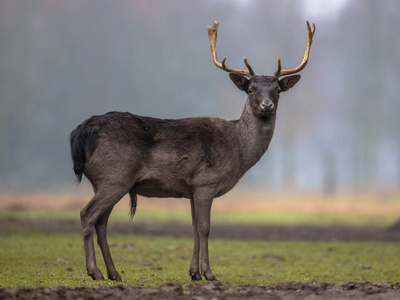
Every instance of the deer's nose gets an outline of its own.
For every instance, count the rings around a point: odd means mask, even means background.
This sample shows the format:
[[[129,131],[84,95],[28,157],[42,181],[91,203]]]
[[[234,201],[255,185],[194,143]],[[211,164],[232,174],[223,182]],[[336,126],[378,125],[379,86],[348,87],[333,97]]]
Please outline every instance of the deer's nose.
[[[264,110],[272,110],[274,108],[274,104],[270,101],[266,103],[264,102],[262,102],[261,107]]]

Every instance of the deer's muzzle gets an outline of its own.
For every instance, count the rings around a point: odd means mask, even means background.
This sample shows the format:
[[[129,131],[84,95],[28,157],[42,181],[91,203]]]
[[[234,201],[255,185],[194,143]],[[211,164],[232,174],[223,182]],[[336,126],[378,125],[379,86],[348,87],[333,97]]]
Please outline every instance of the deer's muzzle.
[[[266,101],[263,101],[261,104],[261,109],[264,111],[269,111],[273,110],[274,106],[274,103],[270,100]]]

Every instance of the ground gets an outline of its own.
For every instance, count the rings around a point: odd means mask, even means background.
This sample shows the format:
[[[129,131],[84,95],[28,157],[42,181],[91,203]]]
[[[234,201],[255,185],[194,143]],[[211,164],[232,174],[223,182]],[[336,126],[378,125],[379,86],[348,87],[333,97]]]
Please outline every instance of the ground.
[[[14,289],[5,288],[0,290],[0,299],[73,299],[176,299],[180,300],[187,299],[193,299],[197,300],[208,299],[400,299],[399,284],[394,285],[387,283],[353,283],[351,282],[342,284],[312,283],[303,284],[299,283],[283,283],[267,286],[251,286],[241,285],[237,286],[223,285],[217,282],[210,282],[202,284],[194,284],[183,287],[182,285],[174,283],[167,283],[158,287],[152,287],[144,288],[120,285],[111,287],[80,287],[72,289],[68,289],[60,286],[52,289],[46,288],[28,289],[24,288]]]
[[[257,286],[245,285],[233,286],[216,282],[202,282],[185,286],[175,283],[166,283],[158,287],[124,286],[120,285],[109,287],[78,287],[71,290],[61,286],[54,288],[38,288],[34,289],[20,288],[13,289],[9,288],[0,288],[0,299],[140,299],[270,299],[400,299],[400,283],[395,284],[389,283],[349,282],[341,284],[335,284],[319,282],[303,283],[286,282],[267,286]],[[273,226],[255,226],[217,225],[212,227],[212,236],[222,238],[276,240],[365,240],[400,241],[400,234],[396,228],[335,227]],[[190,225],[168,223],[162,225],[143,223],[136,223],[134,227],[129,224],[116,222],[110,225],[110,232],[117,233],[128,233],[152,235],[166,235],[179,236],[192,234]],[[24,225],[47,232],[75,231],[79,226],[79,222],[63,220],[32,220],[2,219],[0,225]]]
[[[301,283],[286,282],[265,286],[255,286],[245,285],[233,286],[216,282],[202,282],[184,286],[172,282],[156,287],[125,286],[119,285],[108,287],[103,286],[93,287],[80,287],[69,289],[64,287],[27,289],[28,288],[0,288],[0,299],[161,299],[304,299],[400,299],[400,284],[385,283],[351,282],[336,284],[319,282]],[[269,240],[336,241],[400,241],[400,225],[384,226],[380,225],[360,226],[345,224],[330,224],[322,226],[308,225],[233,224],[224,224],[218,223],[212,225],[211,238],[248,239]],[[334,199],[328,202],[317,200],[299,203],[288,201],[281,199],[276,207],[276,202],[262,202],[254,207],[246,205],[239,201],[234,201],[230,208],[239,211],[255,212],[261,209],[282,209],[286,211],[299,211],[323,213],[334,213],[341,214],[356,211],[362,214],[374,213],[383,217],[391,217],[398,216],[400,207],[397,201],[388,200],[378,201],[354,201],[344,205],[345,201]],[[138,220],[134,221],[134,226],[125,222],[112,222],[109,227],[109,233],[126,233],[150,235],[192,236],[192,228],[188,222],[175,223],[171,222],[154,223]],[[63,232],[80,230],[79,220],[62,219],[24,218],[2,217],[0,221],[0,226],[24,225],[45,232]],[[151,210],[153,205],[160,207],[160,203],[149,202],[146,208]],[[8,207],[17,203],[16,208],[24,201],[17,202],[9,200]],[[223,211],[224,207],[217,207],[215,211]],[[45,206],[52,206],[50,199]],[[78,201],[78,206],[82,207],[82,203]],[[25,203],[23,207],[31,207]]]

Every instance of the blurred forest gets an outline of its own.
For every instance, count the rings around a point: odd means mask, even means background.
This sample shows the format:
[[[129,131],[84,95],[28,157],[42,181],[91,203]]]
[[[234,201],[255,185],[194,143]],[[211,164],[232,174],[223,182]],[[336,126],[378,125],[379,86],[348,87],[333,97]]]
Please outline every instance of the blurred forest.
[[[308,65],[301,73],[303,78],[296,87],[281,96],[276,131],[269,150],[260,162],[242,179],[241,183],[276,191],[292,190],[330,193],[358,190],[398,190],[400,186],[400,1],[355,0],[349,1],[286,0],[276,1],[252,0],[209,0],[197,1],[133,0],[109,1],[1,0],[0,8],[0,191],[50,190],[74,184],[74,177],[69,150],[69,132],[89,116],[115,110],[162,118],[180,118],[194,116],[215,116],[227,119],[239,119],[246,96],[232,84],[227,74],[213,66],[206,27],[220,20],[217,49],[220,59],[227,55],[227,64],[234,68],[244,69],[242,57],[246,56],[257,74],[271,75],[276,69],[279,56],[284,70],[300,64],[306,45],[306,20],[316,24],[316,31]]]

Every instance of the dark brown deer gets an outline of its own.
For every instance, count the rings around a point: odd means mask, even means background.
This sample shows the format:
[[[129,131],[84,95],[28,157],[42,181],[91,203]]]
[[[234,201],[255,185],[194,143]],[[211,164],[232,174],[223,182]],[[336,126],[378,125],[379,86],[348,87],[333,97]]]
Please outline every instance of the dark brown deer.
[[[103,279],[103,274],[97,269],[93,239],[94,230],[106,265],[108,279],[121,281],[121,277],[115,269],[106,238],[107,222],[114,205],[126,194],[130,195],[132,218],[136,210],[137,195],[148,197],[181,197],[190,199],[194,239],[193,254],[189,272],[193,280],[201,280],[201,274],[208,280],[216,280],[210,268],[208,250],[208,239],[210,228],[210,212],[213,200],[231,190],[242,176],[259,160],[268,148],[274,131],[279,94],[292,88],[300,79],[300,75],[282,76],[297,73],[306,66],[315,29],[308,24],[308,40],[305,54],[302,62],[297,68],[289,70],[281,70],[280,59],[278,63],[278,70],[271,76],[262,76],[256,75],[244,57],[244,62],[249,70],[237,70],[226,67],[224,58],[221,63],[217,60],[216,45],[218,22],[208,28],[208,32],[213,59],[216,66],[228,72],[231,79],[236,86],[248,95],[240,120],[227,121],[219,118],[203,117],[171,120],[139,116],[124,112],[110,112],[106,114],[89,118],[72,131],[70,138],[71,150],[75,173],[80,183],[83,173],[92,184],[95,194],[89,203],[80,212],[83,234],[87,273],[95,280]],[[199,269],[199,255],[201,264]]]

